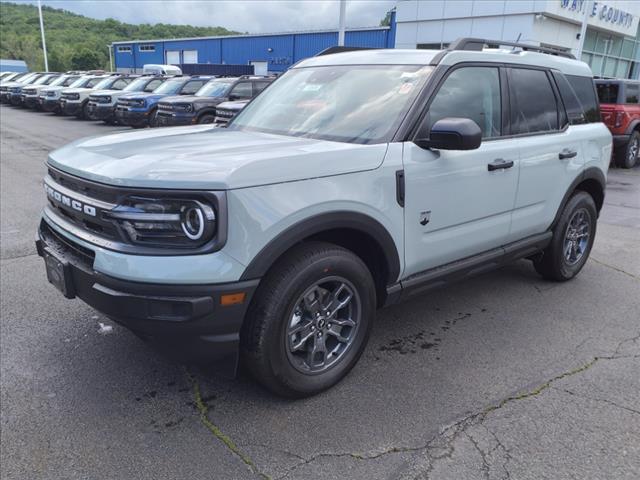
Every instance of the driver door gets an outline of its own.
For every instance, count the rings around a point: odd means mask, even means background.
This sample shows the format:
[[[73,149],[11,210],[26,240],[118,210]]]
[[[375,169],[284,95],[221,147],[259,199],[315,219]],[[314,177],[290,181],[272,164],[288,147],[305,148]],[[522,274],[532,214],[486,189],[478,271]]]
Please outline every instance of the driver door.
[[[500,68],[483,66],[462,66],[451,71],[437,89],[424,120],[429,128],[438,120],[449,117],[464,117],[475,121],[482,129],[482,143],[478,149],[457,151],[420,148],[412,142],[405,142],[403,152],[405,187],[405,278],[416,273],[481,253],[504,244],[508,236],[517,191],[519,162],[518,139],[502,138],[504,113],[503,84]]]

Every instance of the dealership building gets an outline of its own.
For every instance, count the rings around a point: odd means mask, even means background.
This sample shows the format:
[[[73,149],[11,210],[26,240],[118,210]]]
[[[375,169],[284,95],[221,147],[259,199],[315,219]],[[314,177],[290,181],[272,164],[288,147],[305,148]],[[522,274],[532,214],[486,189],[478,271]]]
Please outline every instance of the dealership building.
[[[609,0],[598,1],[584,0],[468,0],[464,1],[446,0],[400,0],[396,8],[396,48],[410,48],[441,49],[459,37],[475,37],[508,41],[517,41],[569,51],[576,54],[579,46],[582,20],[586,17],[588,21],[581,59],[590,65],[595,75],[638,79],[640,75],[640,38],[638,28],[640,13],[640,0],[621,1]]]
[[[640,0],[399,0],[391,17],[390,26],[348,29],[345,35],[345,46],[381,48],[441,49],[459,37],[476,37],[546,46],[578,54],[582,21],[587,18],[587,26],[581,58],[590,65],[596,76],[640,79],[640,37],[639,32]],[[194,64],[253,65],[256,74],[277,73],[283,72],[297,62],[338,43],[338,30],[269,34],[116,42],[111,45],[116,70],[123,72],[140,72],[144,64]]]
[[[172,64],[176,65],[199,64],[253,65],[256,74],[279,73],[284,71],[300,60],[313,56],[321,51],[338,43],[338,30],[324,30],[320,31],[253,35],[240,35],[176,39],[164,39],[126,42],[113,42],[112,47],[116,70],[120,72],[141,72],[144,64]],[[395,41],[395,22],[392,13],[391,26],[368,28],[347,29],[345,33],[345,45],[357,47],[384,48],[393,48]]]

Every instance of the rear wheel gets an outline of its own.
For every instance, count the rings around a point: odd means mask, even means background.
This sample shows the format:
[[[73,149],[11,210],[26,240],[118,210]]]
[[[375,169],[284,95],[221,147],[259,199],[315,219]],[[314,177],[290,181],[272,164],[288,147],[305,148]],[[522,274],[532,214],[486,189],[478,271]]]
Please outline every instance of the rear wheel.
[[[629,141],[625,147],[616,153],[616,165],[622,168],[633,168],[637,162],[640,149],[640,132],[634,131],[631,135]]]
[[[243,358],[254,377],[267,388],[278,394],[290,397],[303,397],[318,393],[336,384],[351,370],[359,358],[367,342],[375,313],[376,300],[374,282],[368,269],[361,259],[346,249],[328,243],[310,242],[296,247],[279,262],[263,281],[250,308],[242,334]]]
[[[558,281],[567,281],[578,274],[588,259],[595,238],[596,230],[597,211],[594,200],[588,193],[580,191],[572,196],[564,207],[562,214],[553,231],[553,236],[550,244],[544,251],[541,259],[534,261],[534,266],[537,272],[547,279]]]

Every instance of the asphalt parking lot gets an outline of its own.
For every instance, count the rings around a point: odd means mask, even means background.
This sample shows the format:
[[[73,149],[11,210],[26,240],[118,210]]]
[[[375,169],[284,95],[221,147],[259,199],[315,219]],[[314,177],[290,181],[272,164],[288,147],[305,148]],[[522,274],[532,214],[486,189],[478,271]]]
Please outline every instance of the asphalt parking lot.
[[[98,322],[109,322],[78,300],[65,300],[46,280],[42,260],[36,255],[33,240],[44,197],[41,184],[47,152],[75,139],[124,129],[0,106],[1,278],[0,364],[1,370],[1,435],[0,470],[2,479],[416,479],[640,479],[640,170],[610,170],[608,189],[592,256],[578,278],[562,285],[541,280],[526,260],[380,312],[368,348],[353,372],[334,389],[308,400],[288,401],[270,395],[245,376],[235,380],[222,379],[203,369],[186,368],[165,359],[118,325],[110,335],[99,334]]]

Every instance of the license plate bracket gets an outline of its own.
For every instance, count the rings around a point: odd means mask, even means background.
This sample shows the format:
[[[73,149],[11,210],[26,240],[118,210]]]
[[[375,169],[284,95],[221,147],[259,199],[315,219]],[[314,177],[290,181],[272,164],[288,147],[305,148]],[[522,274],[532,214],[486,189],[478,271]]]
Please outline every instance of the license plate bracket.
[[[49,282],[62,292],[65,297],[70,299],[75,298],[75,290],[72,275],[71,268],[68,262],[56,256],[49,248],[45,248],[43,252],[46,270],[47,278]]]

